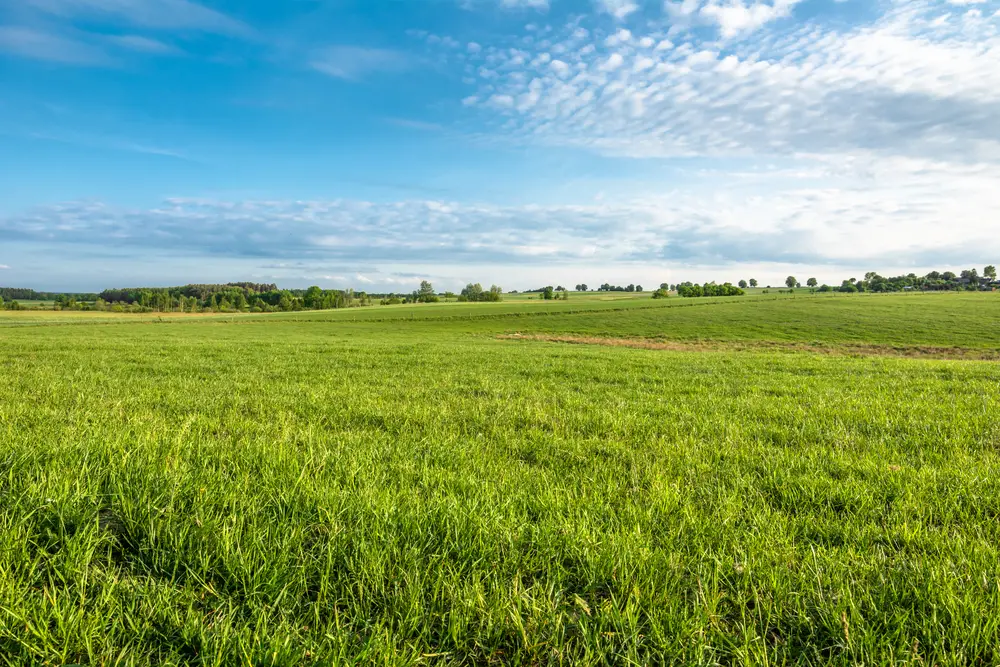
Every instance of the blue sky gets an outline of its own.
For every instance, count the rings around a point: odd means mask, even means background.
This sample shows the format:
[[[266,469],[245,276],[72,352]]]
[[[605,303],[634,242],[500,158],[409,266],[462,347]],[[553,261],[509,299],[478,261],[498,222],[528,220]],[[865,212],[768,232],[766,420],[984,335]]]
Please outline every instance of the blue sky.
[[[235,280],[407,292],[423,277],[449,289],[474,281],[521,289],[552,283],[640,283],[749,278],[779,284],[788,273],[832,282],[873,269],[885,272],[980,266],[1000,260],[1000,0],[289,0],[282,2],[162,0],[0,0],[0,284],[60,290]]]

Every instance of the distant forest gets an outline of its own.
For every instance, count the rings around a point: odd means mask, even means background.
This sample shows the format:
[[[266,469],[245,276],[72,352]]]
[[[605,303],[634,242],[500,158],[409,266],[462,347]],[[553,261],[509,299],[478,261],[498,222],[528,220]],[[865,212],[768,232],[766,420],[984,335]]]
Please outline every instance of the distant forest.
[[[192,284],[176,287],[156,287],[109,289],[99,293],[76,293],[42,292],[24,288],[0,287],[0,308],[12,310],[29,308],[20,301],[49,301],[54,309],[94,310],[120,312],[280,312],[368,306],[373,304],[432,303],[442,299],[463,302],[497,302],[503,299],[503,289],[493,284],[488,290],[477,283],[469,283],[458,295],[451,292],[438,293],[429,281],[422,281],[419,288],[407,294],[371,294],[350,289],[325,290],[315,286],[305,289],[280,289],[274,284],[239,282],[220,284]],[[811,292],[876,293],[912,291],[986,291],[1000,288],[995,266],[989,265],[980,272],[973,268],[958,273],[933,271],[923,276],[912,274],[885,278],[876,272],[867,272],[862,279],[852,278],[843,280],[839,286],[820,285],[816,278],[808,278],[803,286],[795,276],[787,276],[784,287],[790,290],[806,288]],[[652,294],[653,298],[666,298],[673,294],[688,298],[744,295],[747,288],[758,288],[758,280],[751,278],[734,284],[727,282],[661,284]],[[544,299],[568,299],[570,290],[561,285],[525,290]],[[642,293],[642,285],[616,286],[606,283],[592,291]],[[588,292],[587,284],[577,284],[576,292]]]
[[[38,292],[29,289],[0,288],[0,307],[10,310],[28,309],[18,301],[52,301],[52,309],[122,312],[281,312],[308,310],[323,310],[374,305],[377,299],[381,305],[436,302],[443,298],[466,302],[502,300],[502,289],[494,285],[485,290],[480,284],[469,284],[457,295],[447,291],[439,298],[431,283],[423,281],[419,289],[407,294],[371,294],[350,289],[325,290],[315,286],[305,289],[279,289],[277,285],[246,282],[219,284],[192,284],[175,287],[149,287],[108,289],[98,294]]]
[[[95,301],[99,296],[95,293],[76,293],[70,294],[58,292],[39,292],[32,289],[22,288],[18,288],[0,287],[0,299],[7,301],[54,301],[59,297],[72,296],[78,301]]]
[[[804,286],[811,292],[872,293],[883,293],[913,291],[985,291],[1000,287],[995,266],[989,265],[984,268],[981,275],[975,267],[958,273],[933,271],[922,277],[912,273],[906,275],[886,278],[875,272],[866,273],[864,279],[851,278],[843,280],[840,286],[820,285],[816,278],[808,278]],[[746,287],[757,288],[759,283],[755,278],[740,280],[736,286],[731,283],[718,284],[711,282],[700,285],[689,282],[672,284],[662,283],[653,298],[661,298],[673,291],[682,297],[733,296],[744,295]],[[790,290],[804,288],[795,276],[787,276],[784,286]],[[764,291],[772,289],[769,284]]]

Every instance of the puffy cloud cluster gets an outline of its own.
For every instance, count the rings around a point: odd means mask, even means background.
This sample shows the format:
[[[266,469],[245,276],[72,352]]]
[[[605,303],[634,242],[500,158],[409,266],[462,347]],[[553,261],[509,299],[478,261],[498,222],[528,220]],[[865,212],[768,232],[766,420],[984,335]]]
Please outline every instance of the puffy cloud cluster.
[[[844,31],[818,23],[800,23],[793,29],[760,32],[736,41],[719,41],[684,29],[684,21],[648,24],[646,29],[565,27],[528,35],[505,45],[494,45],[467,56],[466,75],[478,89],[464,101],[493,120],[493,132],[524,141],[585,147],[605,153],[636,156],[843,154],[861,151],[949,160],[996,160],[1000,151],[1000,66],[1000,3],[987,0],[957,14],[949,4],[935,0],[899,0],[880,20]],[[792,0],[776,0],[772,4],[685,0],[666,5],[676,18],[717,18],[723,35],[736,35],[790,11]]]

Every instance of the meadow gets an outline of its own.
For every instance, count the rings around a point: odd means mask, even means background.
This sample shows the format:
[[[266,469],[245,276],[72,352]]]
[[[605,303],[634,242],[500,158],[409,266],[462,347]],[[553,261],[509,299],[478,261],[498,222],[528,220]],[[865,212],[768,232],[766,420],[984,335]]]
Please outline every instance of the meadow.
[[[603,299],[582,295],[552,303],[519,299],[496,304],[435,304],[260,315],[156,315],[0,312],[0,665],[168,665],[891,664],[983,665],[1000,663],[1000,333],[1000,294],[758,295],[729,299]]]

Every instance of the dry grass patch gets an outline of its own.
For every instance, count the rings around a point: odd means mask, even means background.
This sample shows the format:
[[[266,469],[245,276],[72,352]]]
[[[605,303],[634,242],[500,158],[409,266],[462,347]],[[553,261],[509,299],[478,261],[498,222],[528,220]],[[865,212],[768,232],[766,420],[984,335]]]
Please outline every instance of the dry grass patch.
[[[515,333],[498,336],[499,339],[550,342],[559,343],[687,352],[732,351],[807,353],[852,356],[883,356],[934,359],[984,360],[991,361],[1000,360],[1000,349],[983,349],[935,346],[843,343],[835,344],[769,341],[670,341],[645,339],[563,335],[525,334]]]

